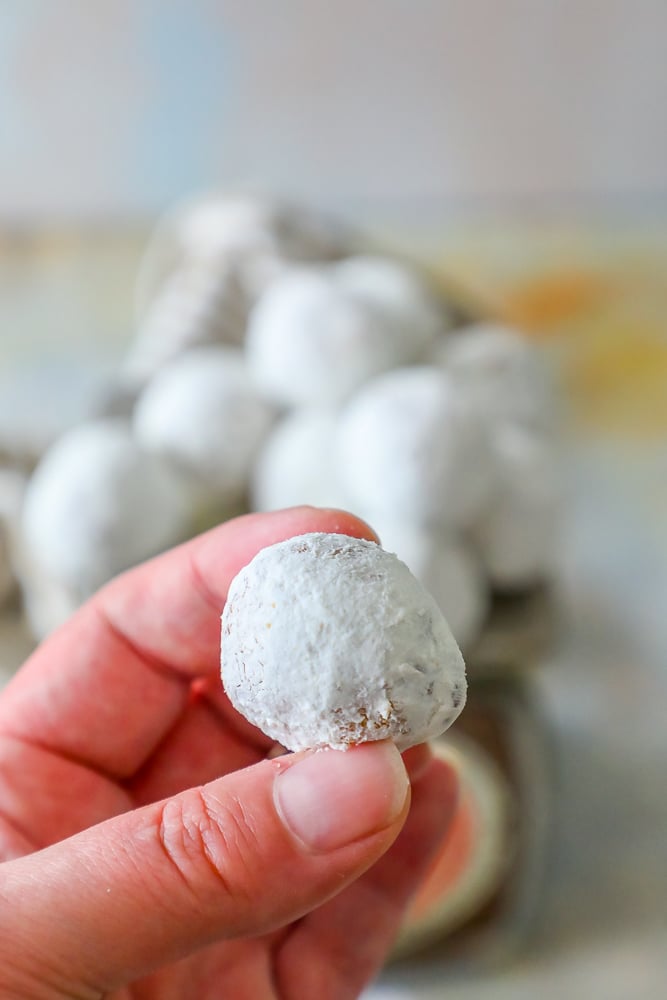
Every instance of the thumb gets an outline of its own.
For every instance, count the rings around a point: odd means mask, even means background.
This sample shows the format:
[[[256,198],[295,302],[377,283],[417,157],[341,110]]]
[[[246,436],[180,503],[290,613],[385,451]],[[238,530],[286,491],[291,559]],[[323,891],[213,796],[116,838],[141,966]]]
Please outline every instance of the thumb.
[[[397,836],[408,809],[409,785],[401,757],[393,744],[381,741],[343,751],[310,751],[266,761],[152,805],[122,815],[35,854],[3,866],[0,889],[11,915],[7,928],[0,926],[1,949],[11,955],[11,967],[30,969],[33,980],[47,969],[50,983],[61,977],[67,988],[85,985],[106,993],[159,966],[222,938],[260,934],[296,919],[337,892],[372,865]]]

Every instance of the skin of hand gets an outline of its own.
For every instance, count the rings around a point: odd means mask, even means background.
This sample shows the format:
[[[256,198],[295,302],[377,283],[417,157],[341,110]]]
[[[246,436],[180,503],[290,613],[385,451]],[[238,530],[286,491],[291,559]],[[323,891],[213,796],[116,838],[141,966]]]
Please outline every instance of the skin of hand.
[[[375,538],[366,524],[343,512],[302,508],[236,519],[113,580],[38,649],[0,695],[0,993],[3,998],[197,998],[345,1000],[356,996],[381,967],[409,900],[450,823],[456,803],[456,776],[423,745],[401,756],[390,742],[371,743],[343,751],[323,750],[276,756],[269,740],[232,710],[219,681],[220,614],[231,579],[262,547],[307,531],[330,531]]]

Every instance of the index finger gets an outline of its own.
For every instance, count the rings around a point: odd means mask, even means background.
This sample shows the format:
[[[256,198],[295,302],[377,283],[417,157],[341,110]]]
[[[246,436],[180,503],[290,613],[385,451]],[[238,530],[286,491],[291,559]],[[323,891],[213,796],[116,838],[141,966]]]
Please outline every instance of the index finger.
[[[39,647],[0,696],[0,730],[82,763],[115,778],[128,778],[145,763],[188,705],[193,679],[219,677],[220,616],[231,580],[263,547],[299,534],[316,531],[333,532],[374,539],[373,533],[365,523],[345,512],[302,507],[268,514],[253,514],[234,519],[112,581],[76,613],[72,619]]]

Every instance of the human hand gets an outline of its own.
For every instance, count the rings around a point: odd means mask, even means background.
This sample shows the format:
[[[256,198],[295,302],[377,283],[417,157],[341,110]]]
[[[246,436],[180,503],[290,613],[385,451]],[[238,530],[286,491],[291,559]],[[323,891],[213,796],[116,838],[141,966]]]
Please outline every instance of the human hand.
[[[124,997],[252,1000],[355,997],[381,965],[409,900],[455,810],[455,777],[422,746],[404,754],[412,788],[396,748],[385,741],[340,751],[308,751],[267,760],[272,743],[231,708],[219,681],[220,614],[231,578],[264,546],[307,531],[333,531],[371,538],[367,525],[343,513],[304,508],[236,519],[114,580],[43,644],[0,695],[0,995],[4,998]]]

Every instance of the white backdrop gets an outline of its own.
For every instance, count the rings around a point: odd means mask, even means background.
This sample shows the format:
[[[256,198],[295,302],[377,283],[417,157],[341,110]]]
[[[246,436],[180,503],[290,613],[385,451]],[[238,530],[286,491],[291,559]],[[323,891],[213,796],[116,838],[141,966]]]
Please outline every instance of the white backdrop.
[[[344,209],[378,211],[403,205],[428,213],[434,205],[562,198],[648,199],[667,192],[667,60],[667,2],[658,0],[227,0],[4,0],[0,12],[0,220],[107,218],[148,215],[195,188],[248,180]]]

